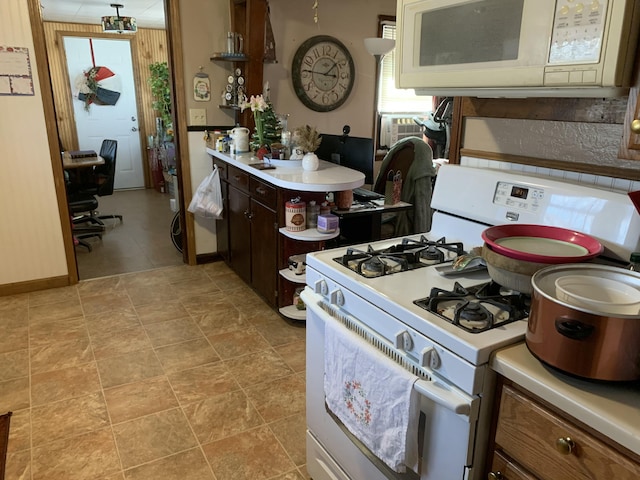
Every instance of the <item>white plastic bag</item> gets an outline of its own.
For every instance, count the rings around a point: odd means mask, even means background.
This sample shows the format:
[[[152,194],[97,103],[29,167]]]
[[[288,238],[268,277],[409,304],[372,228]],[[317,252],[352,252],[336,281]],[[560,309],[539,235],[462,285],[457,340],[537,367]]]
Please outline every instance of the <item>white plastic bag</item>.
[[[220,219],[222,218],[223,203],[218,168],[214,164],[214,169],[201,183],[198,187],[188,207],[188,211],[194,214],[205,218]]]

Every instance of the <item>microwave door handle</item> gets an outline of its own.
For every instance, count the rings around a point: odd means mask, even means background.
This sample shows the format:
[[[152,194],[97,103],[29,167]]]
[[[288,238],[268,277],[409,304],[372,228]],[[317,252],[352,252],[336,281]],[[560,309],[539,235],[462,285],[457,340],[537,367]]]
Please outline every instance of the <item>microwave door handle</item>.
[[[471,413],[471,401],[464,398],[459,394],[454,391],[447,389],[445,386],[438,382],[418,379],[414,384],[414,388],[417,392],[436,403],[452,411],[457,414],[464,415],[468,417]]]

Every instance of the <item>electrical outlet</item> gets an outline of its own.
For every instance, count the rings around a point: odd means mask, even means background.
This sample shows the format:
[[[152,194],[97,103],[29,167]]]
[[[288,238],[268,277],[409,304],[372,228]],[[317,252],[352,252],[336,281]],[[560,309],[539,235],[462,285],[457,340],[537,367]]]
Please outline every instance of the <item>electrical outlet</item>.
[[[206,109],[189,109],[190,125],[193,126],[199,125],[203,126],[207,124],[206,115]]]

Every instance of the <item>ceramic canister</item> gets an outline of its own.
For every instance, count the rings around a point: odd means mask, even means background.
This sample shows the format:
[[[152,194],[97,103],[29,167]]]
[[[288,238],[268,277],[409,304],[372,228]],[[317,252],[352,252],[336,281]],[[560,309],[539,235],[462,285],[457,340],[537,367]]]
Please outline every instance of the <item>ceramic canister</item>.
[[[306,230],[306,203],[301,201],[298,199],[293,199],[285,203],[285,226],[286,230],[296,232]]]

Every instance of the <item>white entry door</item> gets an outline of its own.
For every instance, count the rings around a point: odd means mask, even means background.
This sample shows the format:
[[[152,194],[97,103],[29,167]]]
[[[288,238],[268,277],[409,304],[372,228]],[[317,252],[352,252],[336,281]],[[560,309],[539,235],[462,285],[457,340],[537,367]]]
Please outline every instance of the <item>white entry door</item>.
[[[80,150],[92,150],[99,151],[103,139],[116,139],[118,143],[114,189],[144,188],[143,159],[137,118],[136,95],[130,41],[126,39],[111,39],[68,36],[63,39],[72,94],[76,126]],[[106,67],[118,77],[115,82],[120,90],[120,95],[115,105],[105,105],[91,104],[87,110],[83,101],[77,99],[78,89],[75,84],[79,76],[96,65]]]

